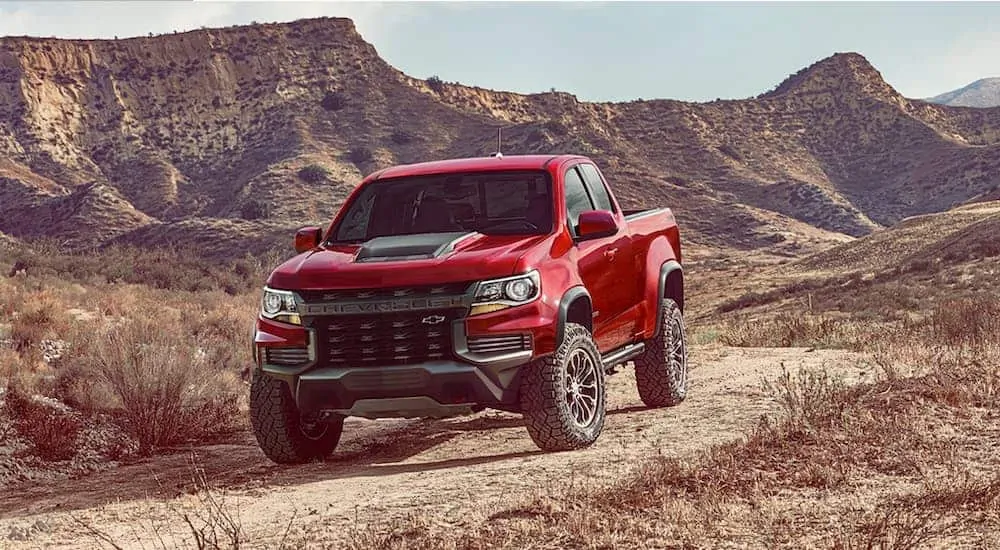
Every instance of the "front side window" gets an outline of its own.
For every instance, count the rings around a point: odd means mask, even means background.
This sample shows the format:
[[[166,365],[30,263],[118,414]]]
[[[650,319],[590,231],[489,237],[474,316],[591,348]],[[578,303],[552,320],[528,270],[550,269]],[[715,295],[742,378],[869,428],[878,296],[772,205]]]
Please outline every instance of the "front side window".
[[[331,240],[334,244],[363,242],[376,237],[429,233],[476,231],[485,234],[546,234],[552,230],[552,208],[551,183],[548,174],[542,171],[502,171],[483,173],[463,173],[397,178],[369,183],[349,205]]]
[[[579,166],[589,191],[595,202],[598,210],[604,210],[614,212],[613,204],[609,192],[598,171],[594,165],[590,164],[581,164]]]
[[[582,212],[594,209],[590,198],[584,185],[583,181],[575,168],[570,168],[566,173],[564,180],[565,201],[569,226],[574,234],[576,234],[579,217]]]

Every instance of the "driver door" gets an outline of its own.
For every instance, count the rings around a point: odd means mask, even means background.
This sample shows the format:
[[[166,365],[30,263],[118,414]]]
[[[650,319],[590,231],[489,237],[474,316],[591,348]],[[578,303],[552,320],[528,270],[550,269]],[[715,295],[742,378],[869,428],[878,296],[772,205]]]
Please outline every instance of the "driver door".
[[[618,234],[579,241],[575,243],[578,253],[577,263],[580,276],[590,295],[593,307],[593,320],[594,338],[599,350],[603,353],[621,346],[630,341],[631,335],[629,331],[616,326],[615,321],[620,320],[623,282],[617,280],[613,267],[617,260],[621,229]],[[569,229],[575,240],[578,235],[577,227],[579,216],[582,212],[597,209],[577,167],[569,167],[564,175],[564,193]]]

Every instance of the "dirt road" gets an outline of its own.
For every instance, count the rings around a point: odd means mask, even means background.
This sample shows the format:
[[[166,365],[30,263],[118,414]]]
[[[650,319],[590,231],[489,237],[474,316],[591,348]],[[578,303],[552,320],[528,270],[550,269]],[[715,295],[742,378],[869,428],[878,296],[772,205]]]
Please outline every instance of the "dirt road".
[[[239,522],[252,547],[275,547],[291,524],[289,539],[331,543],[349,536],[349,527],[390,526],[392,521],[416,512],[441,523],[458,524],[477,520],[519,499],[562,490],[577,484],[610,482],[629,472],[640,459],[658,454],[683,455],[738,437],[764,413],[775,410],[775,401],[761,388],[761,380],[778,376],[782,368],[823,367],[855,380],[870,376],[860,355],[832,350],[708,348],[693,349],[689,398],[673,409],[647,410],[640,403],[630,367],[609,378],[609,412],[604,433],[592,448],[567,453],[542,453],[535,448],[517,415],[490,413],[441,421],[381,421],[349,420],[339,451],[326,463],[292,467],[275,466],[264,458],[248,433],[243,441],[160,457],[70,482],[30,487],[0,497],[0,548],[97,548],[103,545],[83,524],[103,532],[124,548],[193,547],[182,514],[191,513],[197,526],[206,509],[190,491],[196,465],[211,485],[222,490],[219,498]]]

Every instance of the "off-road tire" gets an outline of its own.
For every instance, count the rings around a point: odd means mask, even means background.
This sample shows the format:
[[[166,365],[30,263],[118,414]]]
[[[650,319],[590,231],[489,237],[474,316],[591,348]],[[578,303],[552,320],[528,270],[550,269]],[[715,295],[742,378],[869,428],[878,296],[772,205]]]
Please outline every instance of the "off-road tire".
[[[605,373],[598,350],[589,331],[579,324],[566,323],[563,342],[553,354],[536,360],[527,365],[521,382],[520,399],[521,408],[529,435],[538,447],[546,451],[562,451],[583,448],[594,443],[602,431],[605,419],[606,394]],[[570,380],[570,360],[575,354],[579,357],[577,365],[588,356],[593,366],[594,413],[591,421],[580,426],[574,418],[574,413],[580,410],[572,408],[568,400],[572,390],[566,386]]]
[[[686,332],[682,313],[678,305],[673,299],[665,298],[661,304],[661,326],[658,334],[652,339],[645,342],[647,349],[635,359],[635,373],[638,392],[644,404],[652,408],[668,407],[677,405],[685,399],[687,392],[688,369]]]
[[[315,432],[306,434],[310,430],[303,422],[299,411],[286,383],[259,372],[255,372],[251,383],[250,400],[250,410],[251,424],[256,438],[264,454],[274,462],[282,464],[294,464],[320,460],[330,455],[338,445],[343,429],[343,416],[315,426]]]

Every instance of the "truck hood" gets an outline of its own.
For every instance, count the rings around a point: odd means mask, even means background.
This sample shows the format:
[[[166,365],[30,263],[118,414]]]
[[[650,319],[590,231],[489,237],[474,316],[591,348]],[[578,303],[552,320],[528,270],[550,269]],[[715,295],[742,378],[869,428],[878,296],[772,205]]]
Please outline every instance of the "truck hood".
[[[273,288],[292,290],[324,290],[413,286],[479,280],[513,275],[519,260],[527,250],[546,239],[545,235],[533,236],[515,235],[491,236],[473,232],[469,233],[445,233],[380,237],[355,245],[340,245],[323,247],[297,255],[277,267],[268,279],[268,285]]]

